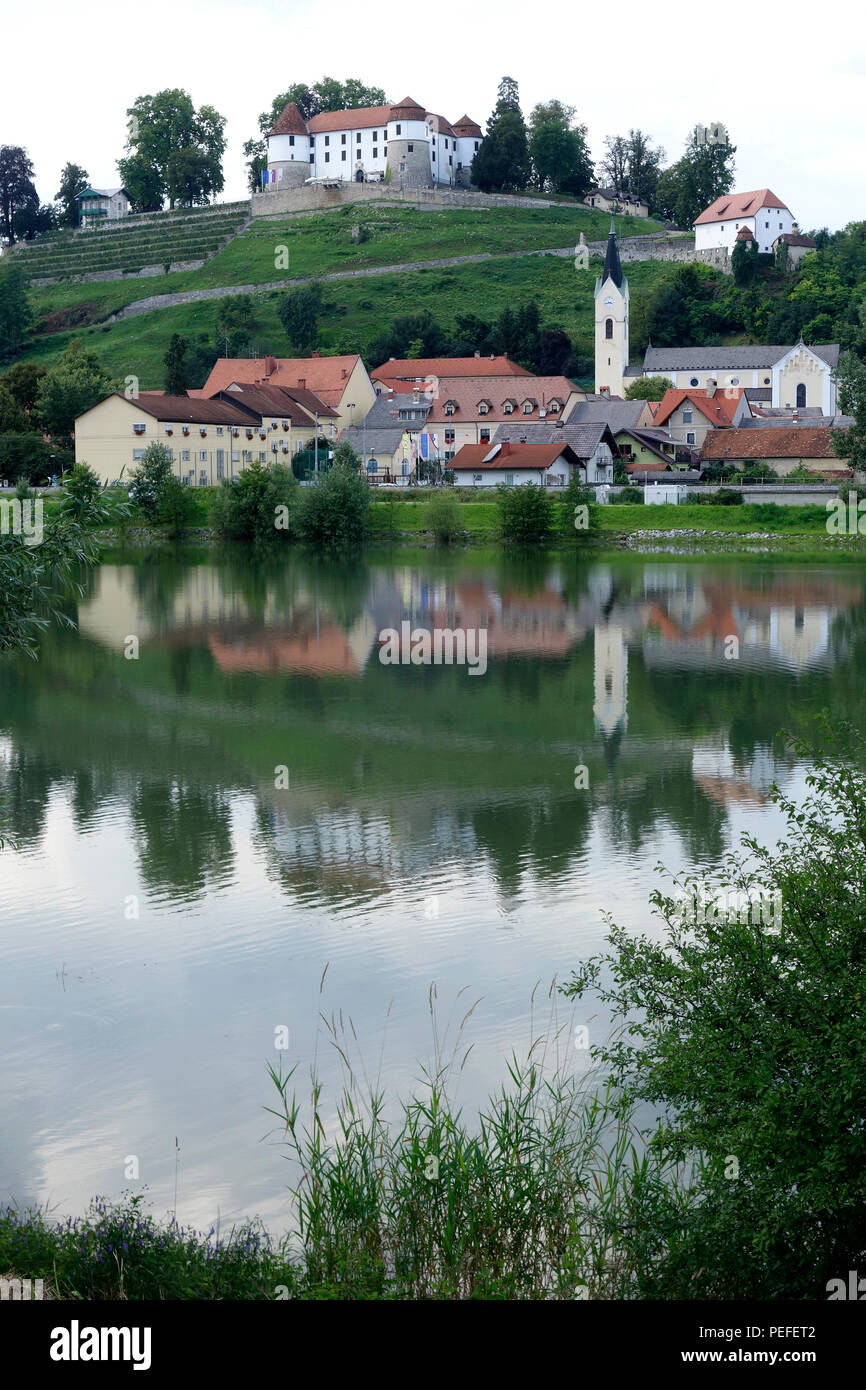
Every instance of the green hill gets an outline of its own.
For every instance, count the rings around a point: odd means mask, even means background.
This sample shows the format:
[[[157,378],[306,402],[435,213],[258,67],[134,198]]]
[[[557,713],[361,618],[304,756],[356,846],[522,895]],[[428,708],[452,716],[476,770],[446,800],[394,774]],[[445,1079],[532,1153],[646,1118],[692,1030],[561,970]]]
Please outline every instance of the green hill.
[[[582,231],[589,242],[607,236],[609,217],[582,207],[421,210],[399,204],[381,203],[288,218],[258,219],[222,247],[201,269],[146,279],[33,286],[30,293],[35,316],[34,331],[19,358],[51,364],[74,337],[82,337],[115,377],[137,374],[143,390],[162,386],[164,371],[162,359],[171,333],[180,333],[196,346],[214,345],[219,298],[161,308],[109,323],[104,321],[126,306],[150,296],[236,287],[255,290],[299,279],[399,267],[383,273],[323,282],[327,307],[321,326],[322,351],[363,351],[395,316],[427,308],[449,329],[457,314],[473,313],[489,321],[509,306],[534,297],[539,304],[543,326],[564,328],[584,352],[591,353],[595,265],[587,272],[577,273],[571,259],[531,254],[575,245]],[[106,228],[58,243],[39,243],[15,255],[33,258],[33,277],[47,272],[51,256],[65,255],[69,274],[81,274],[84,255],[110,254],[102,248],[122,242],[131,261],[130,229],[113,234]],[[250,336],[259,351],[287,352],[287,343],[275,311],[284,288],[265,288],[254,296],[255,321]],[[632,331],[636,351],[641,349],[639,300],[674,268],[668,263],[642,262],[627,266],[637,306]],[[212,234],[213,209],[153,219],[167,247],[169,229],[192,240],[196,224],[200,247]],[[415,270],[416,263],[465,256],[493,256],[501,259]],[[621,237],[659,230],[654,223],[624,217],[616,220]],[[150,265],[154,243],[144,242],[141,254]],[[352,227],[361,227],[361,240],[353,240]]]

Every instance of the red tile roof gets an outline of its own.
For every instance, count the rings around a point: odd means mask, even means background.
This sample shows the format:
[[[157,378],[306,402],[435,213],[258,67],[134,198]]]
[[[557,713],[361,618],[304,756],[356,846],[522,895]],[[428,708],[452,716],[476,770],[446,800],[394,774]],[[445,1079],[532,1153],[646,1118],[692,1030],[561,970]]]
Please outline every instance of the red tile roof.
[[[768,188],[748,192],[724,194],[707,207],[695,220],[695,225],[722,222],[740,217],[753,215],[765,207],[781,208],[788,211],[787,206]]]
[[[712,397],[708,397],[706,388],[671,388],[666,391],[653,418],[653,426],[661,426],[679,406],[686,401],[693,405],[712,423],[717,426],[730,426],[744,388],[731,388],[717,389]],[[725,390],[736,390],[733,396],[726,395]]]
[[[540,377],[531,375],[514,377],[504,376],[438,377],[438,393],[433,400],[428,422],[435,421],[444,424],[478,421],[485,423],[509,420],[516,424],[521,421],[528,423],[539,420],[539,406],[556,398],[560,409],[548,420],[556,421],[563,418],[566,402],[574,395],[582,396],[568,379],[562,376]],[[518,400],[518,409],[508,415],[503,408],[510,399]],[[485,400],[490,402],[490,409],[483,416],[477,411],[478,403]],[[457,408],[453,416],[445,415],[445,405],[452,400]],[[536,403],[530,413],[524,415],[522,405],[528,399]]]
[[[832,445],[832,435],[839,432],[826,427],[795,426],[775,428],[763,426],[759,428],[742,428],[708,432],[701,450],[702,459],[744,459],[755,460],[775,458],[837,458]]]
[[[307,135],[307,127],[295,102],[291,102],[286,105],[272,129],[268,133],[269,135],[294,134]]]
[[[338,410],[353,370],[360,360],[358,354],[286,359],[285,358],[217,359],[203,389],[209,398],[235,384],[269,384],[293,389],[300,386],[318,396],[326,405]]]
[[[469,469],[473,471],[502,468],[513,469],[547,469],[560,457],[564,455],[570,463],[580,462],[568,443],[540,444],[502,443],[492,459],[485,461],[487,455],[496,447],[488,442],[474,445],[464,445],[447,465],[454,470]]]
[[[391,107],[391,120],[424,120],[426,115],[425,111],[412,97],[408,96]]]
[[[530,377],[534,374],[513,362],[506,356],[479,357],[411,359],[391,359],[371,373],[372,377],[389,383],[393,381],[396,389],[404,389],[396,385],[398,381],[413,383],[419,376],[422,380],[429,375],[440,377],[458,377],[517,376]]]
[[[482,138],[482,131],[480,126],[465,114],[453,125],[454,133],[459,137],[467,137]]]
[[[236,400],[239,407],[244,407],[254,411],[260,416],[269,416],[273,418],[287,418],[294,424],[305,426],[312,422],[312,416],[317,412],[322,416],[328,418],[336,417],[336,412],[322,402],[320,398],[308,390],[296,388],[289,389],[272,385],[244,385],[237,389],[229,388],[220,393],[220,398],[228,404],[234,404]]]
[[[379,106],[354,108],[333,112],[327,112],[311,117],[306,126],[310,133],[315,134],[372,127],[385,127],[391,117],[391,107],[387,105]]]
[[[454,137],[456,132],[447,119],[434,113],[427,113],[427,121],[435,123],[435,127],[441,135]]]

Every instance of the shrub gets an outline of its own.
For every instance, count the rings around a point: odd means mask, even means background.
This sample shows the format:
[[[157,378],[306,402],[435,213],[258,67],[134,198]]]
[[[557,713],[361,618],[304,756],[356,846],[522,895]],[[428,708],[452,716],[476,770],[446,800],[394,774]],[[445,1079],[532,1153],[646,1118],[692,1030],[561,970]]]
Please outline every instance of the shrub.
[[[172,474],[167,480],[161,495],[158,516],[159,523],[164,525],[170,538],[177,539],[194,524],[197,514],[196,500],[193,489],[183,485],[179,478]]]
[[[98,476],[88,465],[81,463],[74,466],[63,481],[62,509],[79,518],[92,512],[102,489]]]
[[[129,494],[130,498],[146,521],[154,525],[158,520],[162,499],[168,480],[172,475],[172,466],[171,457],[166,446],[158,442],[152,442],[145,450],[139,466],[133,471]]]
[[[299,485],[290,468],[280,464],[270,467],[255,461],[235,479],[225,481],[215,495],[210,514],[211,525],[225,539],[239,541],[289,539],[295,534],[295,515]]]
[[[632,485],[622,487],[620,494],[611,494],[609,499],[610,503],[627,505],[632,504],[643,504],[644,500],[643,489]]]
[[[582,483],[576,472],[572,477],[560,500],[560,531],[565,538],[578,538],[597,528],[598,520],[595,489]],[[576,524],[585,517],[588,523],[586,527]],[[579,513],[578,508],[586,508],[586,513]]]
[[[524,544],[536,544],[550,539],[554,524],[554,502],[548,490],[531,482],[511,488],[501,484],[497,488],[498,500],[499,526],[502,539],[508,542]]]
[[[465,532],[460,502],[451,493],[437,492],[427,505],[426,514],[426,525],[439,543],[448,544]]]
[[[298,511],[298,524],[300,535],[304,542],[317,548],[352,547],[361,544],[366,535],[367,512],[370,500],[370,490],[366,479],[356,471],[336,464],[314,484],[303,490]]]

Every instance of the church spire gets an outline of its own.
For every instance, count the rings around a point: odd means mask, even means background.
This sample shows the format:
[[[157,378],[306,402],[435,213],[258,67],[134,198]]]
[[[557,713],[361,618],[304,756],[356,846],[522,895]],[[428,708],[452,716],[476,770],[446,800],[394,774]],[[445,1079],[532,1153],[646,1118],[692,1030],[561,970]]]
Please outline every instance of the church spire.
[[[602,278],[602,284],[610,277],[618,288],[622,285],[623,276],[615,230],[615,221],[612,215]]]

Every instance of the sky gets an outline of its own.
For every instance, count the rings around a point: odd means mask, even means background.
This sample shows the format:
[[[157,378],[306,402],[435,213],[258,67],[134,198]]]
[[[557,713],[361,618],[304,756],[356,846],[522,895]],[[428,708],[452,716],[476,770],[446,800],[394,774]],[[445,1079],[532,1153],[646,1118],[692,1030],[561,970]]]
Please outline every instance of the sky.
[[[508,0],[494,6],[442,3],[397,11],[340,0],[304,0],[281,4],[260,0],[150,0],[146,6],[42,0],[38,7],[18,6],[3,19],[4,47],[20,61],[7,63],[0,95],[0,144],[23,145],[31,155],[41,201],[53,201],[65,163],[81,164],[98,187],[116,186],[126,131],[126,109],[138,95],[170,87],[184,87],[197,105],[211,104],[228,119],[223,202],[247,196],[242,143],[257,133],[257,115],[294,81],[355,77],[384,89],[391,102],[407,96],[452,121],[467,113],[485,127],[503,74],[517,79],[524,115],[539,101],[557,98],[576,108],[596,160],[603,154],[604,137],[640,127],[675,160],[695,124],[723,123],[737,148],[734,192],[769,187],[787,204],[803,229],[840,226],[866,217],[863,92],[866,69],[866,26],[849,26],[843,43],[830,9],[821,23],[813,3],[791,0],[780,16],[753,10],[737,14],[673,1],[654,13],[634,0],[623,0],[615,11],[549,3],[536,9]]]

